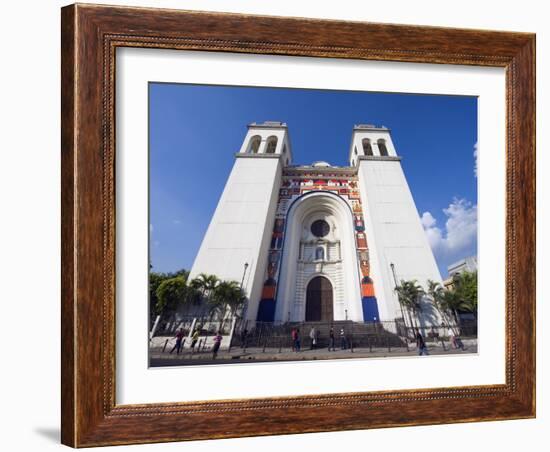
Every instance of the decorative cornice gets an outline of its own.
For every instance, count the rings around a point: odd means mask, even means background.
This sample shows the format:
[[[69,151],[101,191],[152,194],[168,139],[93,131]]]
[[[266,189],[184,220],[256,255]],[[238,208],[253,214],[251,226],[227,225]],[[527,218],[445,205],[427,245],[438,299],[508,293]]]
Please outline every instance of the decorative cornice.
[[[285,172],[306,173],[308,174],[315,173],[319,174],[320,176],[337,173],[337,174],[350,175],[354,175],[356,172],[356,168],[352,167],[324,167],[302,166],[288,166],[285,170]],[[288,174],[284,174],[285,176]]]
[[[383,132],[389,132],[392,130],[383,126],[379,127],[378,127],[368,124],[361,124],[357,125],[354,125],[353,131],[364,131]]]
[[[248,128],[258,128],[279,129],[288,129],[287,124],[283,122],[267,121],[269,122],[261,123],[255,123],[248,124]]]
[[[236,158],[273,158],[280,159],[284,156],[281,154],[253,154],[237,152],[235,155]]]
[[[369,156],[361,155],[357,157],[357,160],[362,161],[360,160],[385,161],[401,161],[402,157],[400,156]]]

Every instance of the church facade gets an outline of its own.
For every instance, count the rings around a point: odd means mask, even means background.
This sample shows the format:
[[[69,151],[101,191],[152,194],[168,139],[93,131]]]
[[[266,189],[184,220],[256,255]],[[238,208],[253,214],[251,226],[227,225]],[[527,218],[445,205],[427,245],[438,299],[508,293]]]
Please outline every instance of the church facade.
[[[442,281],[432,252],[422,227],[416,207],[388,129],[371,125],[354,125],[348,154],[350,166],[338,167],[319,161],[307,166],[294,165],[289,132],[286,124],[278,122],[250,123],[241,148],[235,155],[235,162],[191,270],[190,279],[201,273],[216,274],[220,279],[240,281],[249,299],[245,314],[247,320],[278,323],[304,321],[386,321],[404,317],[394,287],[399,280],[414,280],[426,288],[426,280]],[[418,322],[422,325],[439,325],[441,320],[434,308],[426,301]]]

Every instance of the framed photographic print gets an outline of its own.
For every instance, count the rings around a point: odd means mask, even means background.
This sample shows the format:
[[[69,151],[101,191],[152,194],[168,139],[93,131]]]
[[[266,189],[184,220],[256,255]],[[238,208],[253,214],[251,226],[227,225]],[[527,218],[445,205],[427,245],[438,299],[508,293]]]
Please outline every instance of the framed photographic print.
[[[232,437],[534,417],[535,413],[535,221],[534,60],[535,38],[532,34],[86,5],[62,8],[62,443],[76,447]]]

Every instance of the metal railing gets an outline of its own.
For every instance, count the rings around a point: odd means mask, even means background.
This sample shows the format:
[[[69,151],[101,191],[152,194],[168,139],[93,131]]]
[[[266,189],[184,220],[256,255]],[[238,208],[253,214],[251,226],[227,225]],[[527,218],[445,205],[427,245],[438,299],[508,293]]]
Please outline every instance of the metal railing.
[[[155,331],[154,336],[164,336],[175,335],[178,330],[182,329],[184,334],[188,335],[198,329],[201,336],[204,335],[213,335],[219,332],[222,334],[229,334],[233,321],[231,318],[221,319],[216,319],[209,316],[195,317],[190,316],[188,317],[180,317],[173,319],[160,322]]]
[[[437,327],[425,326],[412,327],[405,325],[401,318],[393,321],[360,323],[349,321],[315,322],[289,322],[281,324],[266,322],[255,322],[236,319],[213,320],[207,317],[195,318],[183,318],[157,329],[155,336],[171,336],[162,344],[157,343],[153,350],[167,353],[173,350],[176,339],[172,336],[181,328],[185,337],[181,350],[184,354],[194,356],[201,353],[210,352],[213,336],[219,332],[226,337],[222,346],[223,350],[241,349],[244,353],[248,348],[258,352],[282,353],[296,350],[297,343],[292,331],[299,331],[300,350],[321,349],[348,350],[352,352],[356,349],[373,351],[380,350],[390,352],[395,350],[406,351],[416,347],[416,336],[419,331],[428,346],[440,346],[445,350],[461,343],[461,339],[477,338],[477,321],[471,321]],[[199,333],[194,342],[192,337],[195,330]],[[333,340],[331,340],[331,328],[333,333]]]

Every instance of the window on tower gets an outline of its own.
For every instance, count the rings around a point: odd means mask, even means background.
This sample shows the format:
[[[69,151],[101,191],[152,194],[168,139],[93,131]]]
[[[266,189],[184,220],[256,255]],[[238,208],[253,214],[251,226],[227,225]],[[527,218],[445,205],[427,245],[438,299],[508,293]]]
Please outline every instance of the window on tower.
[[[257,135],[251,138],[249,144],[248,153],[252,153],[254,154],[258,153],[261,142],[261,137]]]
[[[273,136],[272,136],[268,138],[267,142],[267,146],[266,153],[269,154],[274,154],[276,149],[277,143],[277,137]]]
[[[381,139],[379,140],[378,141],[378,146],[380,153],[381,156],[389,156],[388,151],[387,149],[385,140]]]
[[[363,150],[364,150],[364,154],[368,156],[373,156],[373,152],[371,143],[370,139],[366,138],[362,140]]]

